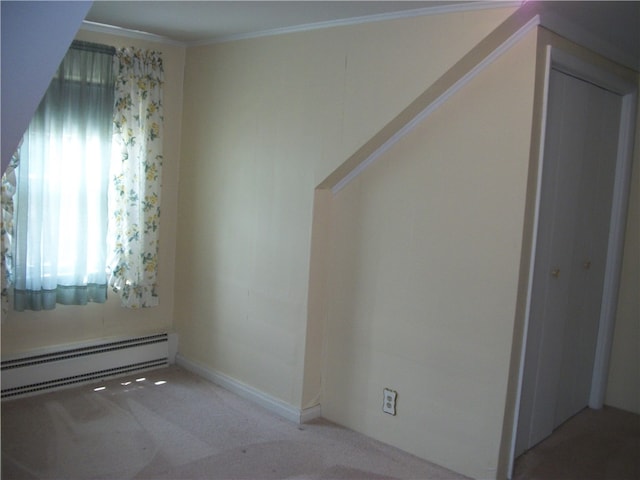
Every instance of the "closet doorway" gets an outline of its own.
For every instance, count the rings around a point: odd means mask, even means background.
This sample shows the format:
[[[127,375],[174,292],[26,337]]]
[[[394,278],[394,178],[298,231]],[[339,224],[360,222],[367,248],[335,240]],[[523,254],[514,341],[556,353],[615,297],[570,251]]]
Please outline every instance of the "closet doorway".
[[[602,407],[619,277],[631,153],[628,136],[632,135],[635,104],[635,87],[561,52],[550,52],[547,106],[535,252],[518,421],[515,442],[515,458],[550,435],[554,429],[587,406]]]

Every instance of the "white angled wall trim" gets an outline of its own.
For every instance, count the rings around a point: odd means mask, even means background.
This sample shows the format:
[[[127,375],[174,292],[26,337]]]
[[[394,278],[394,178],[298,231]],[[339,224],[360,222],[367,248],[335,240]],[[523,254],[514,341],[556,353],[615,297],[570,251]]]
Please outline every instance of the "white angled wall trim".
[[[523,38],[534,28],[540,24],[540,17],[536,15],[506,39],[472,68],[463,75],[448,88],[401,128],[333,186],[331,190],[334,195],[358,176],[394,145],[426,119],[452,96],[475,78],[497,59]]]
[[[231,392],[236,394],[245,399],[249,400],[274,413],[286,419],[299,424],[304,423],[319,417],[321,413],[319,405],[302,410],[296,408],[290,405],[285,402],[237,380],[207,367],[198,362],[189,359],[177,353],[176,358],[176,364],[191,372],[196,374]]]

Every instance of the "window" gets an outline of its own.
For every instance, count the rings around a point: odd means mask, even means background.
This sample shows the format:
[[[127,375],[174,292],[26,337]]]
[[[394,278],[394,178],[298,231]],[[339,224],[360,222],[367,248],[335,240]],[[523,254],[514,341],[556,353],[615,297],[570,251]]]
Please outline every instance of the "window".
[[[106,265],[107,212],[107,190],[111,150],[115,78],[113,66],[114,49],[76,42],[65,56],[33,118],[23,138],[16,170],[16,181],[13,264],[14,294],[14,308],[37,310],[54,308],[56,303],[69,304],[82,304],[105,301],[107,288]]]
[[[123,306],[141,307],[157,305],[156,284],[160,174],[162,159],[162,63],[159,53],[129,49],[120,49],[82,42],[74,42],[61,64],[27,130],[11,167],[3,178],[3,241],[9,240],[10,246],[3,245],[3,264],[8,282],[12,287],[15,310],[53,309],[56,304],[82,304],[106,301],[108,285],[121,296]],[[3,297],[9,293],[3,287]]]

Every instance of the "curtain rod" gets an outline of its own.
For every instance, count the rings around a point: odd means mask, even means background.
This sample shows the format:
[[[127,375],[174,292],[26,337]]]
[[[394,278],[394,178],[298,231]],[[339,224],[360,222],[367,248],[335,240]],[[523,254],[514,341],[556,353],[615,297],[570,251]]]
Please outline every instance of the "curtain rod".
[[[70,48],[78,50],[88,51],[97,53],[101,53],[111,55],[115,55],[116,51],[116,47],[95,43],[83,41],[75,40],[72,43]]]

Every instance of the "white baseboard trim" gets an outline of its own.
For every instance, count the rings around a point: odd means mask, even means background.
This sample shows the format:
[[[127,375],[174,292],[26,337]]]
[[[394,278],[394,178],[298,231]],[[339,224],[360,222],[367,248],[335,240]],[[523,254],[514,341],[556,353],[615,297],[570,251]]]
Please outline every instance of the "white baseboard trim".
[[[321,405],[317,403],[317,405],[303,409],[300,413],[300,419],[299,423],[302,424],[309,422],[317,418],[321,418]]]
[[[321,407],[318,405],[301,410],[285,402],[224,374],[216,371],[197,362],[187,358],[179,353],[175,356],[176,364],[195,374],[207,379],[215,384],[259,405],[268,410],[286,419],[299,424],[305,423],[321,416]]]

